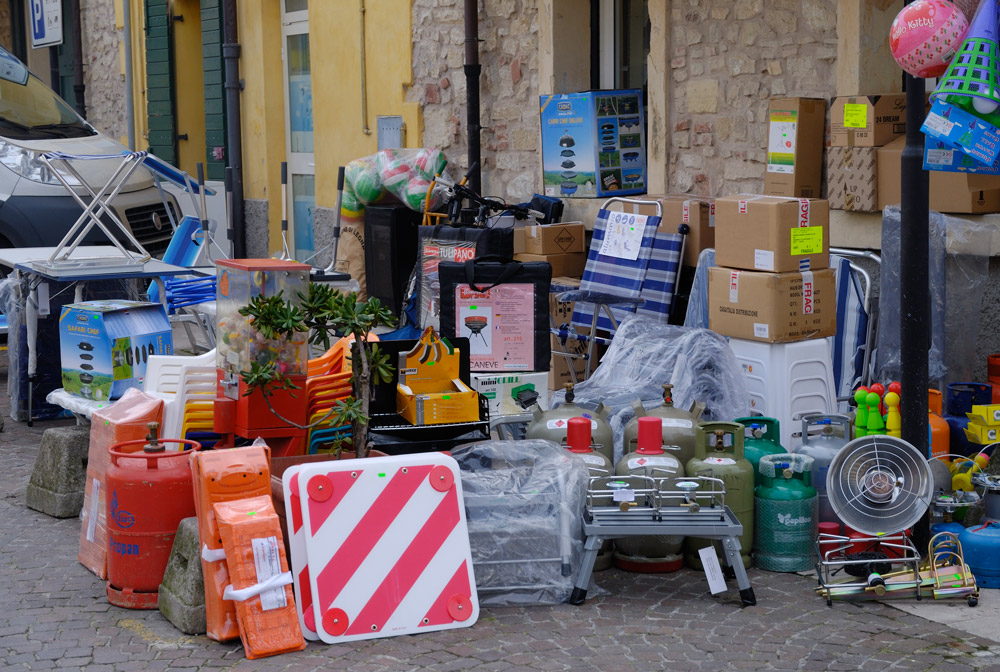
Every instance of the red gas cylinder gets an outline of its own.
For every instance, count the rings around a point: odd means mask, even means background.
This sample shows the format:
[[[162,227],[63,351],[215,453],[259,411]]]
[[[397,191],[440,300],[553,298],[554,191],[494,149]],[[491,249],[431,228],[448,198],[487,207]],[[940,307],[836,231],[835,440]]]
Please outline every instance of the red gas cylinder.
[[[107,471],[108,582],[106,592],[109,603],[121,607],[139,609],[156,609],[158,604],[158,589],[163,577],[178,525],[183,518],[196,516],[191,471],[187,451],[166,451],[164,443],[175,443],[195,449],[200,446],[197,442],[178,439],[157,440],[158,423],[149,423],[151,433],[148,438],[114,444],[109,449],[111,463]],[[143,445],[140,452],[126,452],[129,447],[134,451],[137,445]]]
[[[867,552],[882,553],[889,558],[898,558],[903,557],[903,551],[891,545],[898,546],[904,544],[899,538],[900,532],[883,535],[883,537],[894,538],[882,543],[871,535],[859,532],[845,524],[844,529],[850,539],[855,540],[847,550],[848,554]],[[913,531],[908,529],[902,532],[902,536],[908,539]]]

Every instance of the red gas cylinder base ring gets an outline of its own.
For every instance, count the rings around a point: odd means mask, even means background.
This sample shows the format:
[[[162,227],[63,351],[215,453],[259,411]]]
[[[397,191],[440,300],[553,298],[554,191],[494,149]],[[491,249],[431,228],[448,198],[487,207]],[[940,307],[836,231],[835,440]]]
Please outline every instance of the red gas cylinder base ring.
[[[109,603],[115,606],[131,609],[153,610],[158,608],[158,592],[136,592],[130,589],[120,589],[114,588],[109,581],[106,588],[106,595]]]
[[[645,558],[630,556],[615,552],[613,556],[613,564],[621,570],[637,573],[667,573],[680,570],[683,566],[683,556],[679,555],[662,558]]]

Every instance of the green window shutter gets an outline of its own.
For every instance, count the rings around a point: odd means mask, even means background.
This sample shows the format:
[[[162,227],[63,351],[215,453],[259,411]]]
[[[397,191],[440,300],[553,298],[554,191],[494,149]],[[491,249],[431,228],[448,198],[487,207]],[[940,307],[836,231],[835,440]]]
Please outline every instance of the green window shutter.
[[[147,67],[147,109],[149,133],[148,142],[150,151],[158,157],[169,163],[177,165],[177,130],[173,44],[171,31],[172,21],[169,13],[168,0],[145,0],[145,52]]]
[[[224,75],[224,61],[222,57],[223,31],[222,10],[222,0],[201,0],[202,45],[204,81],[206,144],[206,179],[220,180],[224,179],[227,162],[225,100]]]

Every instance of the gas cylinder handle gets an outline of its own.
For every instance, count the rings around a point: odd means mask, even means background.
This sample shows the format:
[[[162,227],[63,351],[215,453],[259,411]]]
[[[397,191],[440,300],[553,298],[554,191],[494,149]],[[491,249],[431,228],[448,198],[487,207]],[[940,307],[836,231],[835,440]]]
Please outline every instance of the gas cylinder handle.
[[[695,457],[704,460],[709,449],[706,444],[708,437],[716,432],[720,431],[733,437],[733,442],[732,446],[723,450],[731,450],[737,460],[744,458],[744,433],[745,429],[743,425],[733,422],[714,421],[699,423],[697,427],[698,434],[695,446]]]
[[[109,447],[108,451],[112,464],[118,465],[118,460],[122,458],[137,459],[146,459],[147,468],[156,468],[160,459],[168,459],[187,454],[185,450],[154,452],[147,453],[143,451],[126,452],[122,449],[129,446],[144,446],[149,443],[147,439],[137,439],[124,442],[116,443]],[[160,443],[176,443],[186,445],[192,450],[200,450],[201,444],[195,441],[183,439],[164,439]]]
[[[814,426],[821,425],[825,427],[842,426],[844,433],[844,438],[850,441],[850,430],[852,422],[848,416],[840,414],[809,414],[801,417],[802,427],[802,439],[803,443],[808,443],[809,429]]]

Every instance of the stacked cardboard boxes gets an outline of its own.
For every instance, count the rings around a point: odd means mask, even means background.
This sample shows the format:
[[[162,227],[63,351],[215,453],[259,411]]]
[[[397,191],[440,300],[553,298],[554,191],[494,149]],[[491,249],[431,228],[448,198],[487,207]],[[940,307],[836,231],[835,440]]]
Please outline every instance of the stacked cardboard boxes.
[[[835,272],[829,268],[829,206],[826,200],[739,195],[717,199],[716,204],[716,267],[709,269],[709,322],[711,330],[730,337],[773,343],[779,343],[831,336],[836,332]]]
[[[548,375],[548,390],[562,390],[565,384],[574,382],[570,370],[575,372],[577,382],[583,380],[586,370],[586,360],[557,354],[565,350],[573,354],[582,355],[587,352],[588,344],[583,341],[567,339],[564,346],[556,335],[551,335],[551,343],[552,353]],[[550,315],[552,323],[557,327],[569,325],[574,311],[575,302],[562,302],[557,300],[555,296],[550,296]],[[579,287],[579,280],[574,278],[554,277],[552,281],[553,285],[569,287]],[[591,371],[597,368],[604,349],[599,343],[595,348]],[[589,333],[589,329],[577,329],[578,333],[585,334]]]
[[[903,92],[879,95],[840,97],[835,99],[831,107],[831,140],[827,155],[827,191],[830,208],[859,212],[879,211],[878,166],[879,148],[901,137],[905,132],[906,98]]]
[[[990,405],[974,405],[971,412],[966,414],[970,421],[965,430],[966,437],[970,442],[980,445],[986,445],[997,441],[1000,434],[1000,404],[992,404]]]
[[[563,276],[575,278],[581,278],[587,260],[586,248],[586,229],[580,221],[563,223],[515,228],[514,233],[514,259],[520,261],[545,261],[551,265],[553,277]]]

